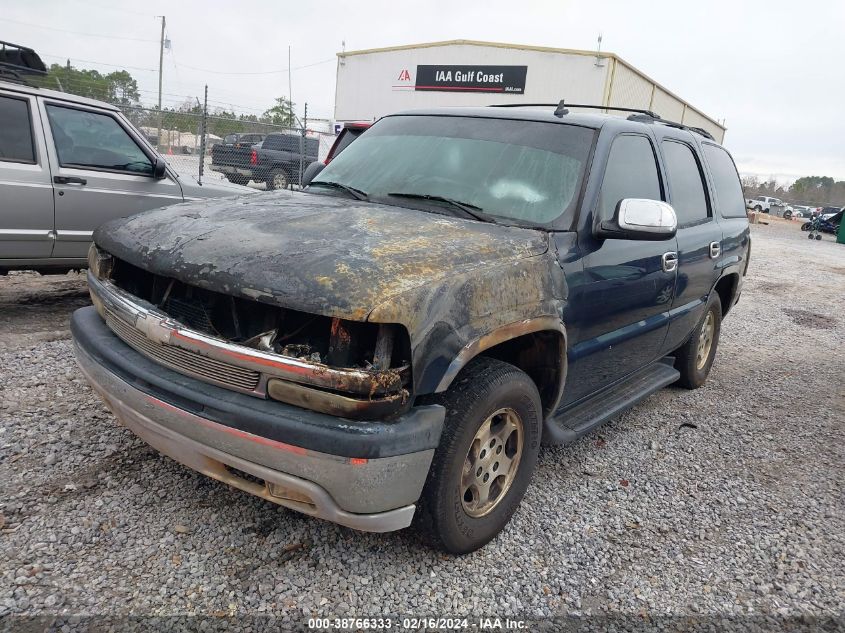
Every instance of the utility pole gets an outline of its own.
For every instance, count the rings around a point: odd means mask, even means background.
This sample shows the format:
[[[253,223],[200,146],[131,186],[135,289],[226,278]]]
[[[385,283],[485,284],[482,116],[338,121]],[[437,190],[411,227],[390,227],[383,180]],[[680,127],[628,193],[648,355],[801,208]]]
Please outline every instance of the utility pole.
[[[295,115],[293,111],[292,88],[291,65],[291,48],[289,44],[288,51],[288,64],[289,86],[288,97],[290,108],[291,117],[290,118],[290,124],[293,128],[294,120]]]
[[[201,186],[202,184],[202,178],[204,171],[204,163],[206,148],[207,126],[207,105],[208,87],[206,83],[205,90],[202,116],[201,139],[199,155],[199,164],[198,181]]]
[[[157,16],[161,18],[160,56],[159,61],[158,92],[158,131],[157,142],[159,151],[161,151],[162,111],[162,84],[163,62],[163,54],[165,43],[165,29],[166,21],[165,16]]]

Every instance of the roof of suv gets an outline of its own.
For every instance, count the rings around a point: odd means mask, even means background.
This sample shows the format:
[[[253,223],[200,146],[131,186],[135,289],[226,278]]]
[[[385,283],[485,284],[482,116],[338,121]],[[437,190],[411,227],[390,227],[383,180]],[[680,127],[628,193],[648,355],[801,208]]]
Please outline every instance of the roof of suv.
[[[101,101],[68,93],[42,88],[30,85],[5,81],[0,81],[0,89],[7,91],[30,95],[34,95],[65,102],[83,105],[93,106],[118,112],[119,108],[111,104]]]
[[[627,128],[657,124],[670,124],[674,127],[678,125],[670,121],[665,121],[658,119],[651,121],[628,119],[625,115],[609,114],[598,112],[580,112],[572,111],[560,117],[554,115],[554,107],[444,107],[414,110],[398,112],[387,116],[415,115],[444,116],[461,116],[531,121],[561,124],[577,125],[590,128],[599,129],[609,124],[623,126]],[[694,129],[683,126],[682,129],[692,133],[700,134]]]

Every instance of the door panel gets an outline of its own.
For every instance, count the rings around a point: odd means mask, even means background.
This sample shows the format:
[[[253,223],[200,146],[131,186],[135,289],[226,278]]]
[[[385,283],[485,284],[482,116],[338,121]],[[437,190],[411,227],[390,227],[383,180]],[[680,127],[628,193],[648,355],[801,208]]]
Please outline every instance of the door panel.
[[[664,271],[663,255],[677,250],[676,240],[636,241],[617,239],[596,240],[582,222],[581,254],[581,270],[566,270],[571,294],[564,315],[569,335],[569,367],[562,407],[593,393],[659,358],[665,341],[676,276],[675,270]],[[593,214],[600,220],[611,220],[620,200],[627,198],[664,199],[653,146],[649,138],[643,135],[623,134],[614,139],[607,158],[607,164]]]
[[[677,284],[672,309],[672,316],[666,346],[667,354],[682,345],[691,331],[695,328],[702,317],[708,296],[717,278],[718,272],[717,268],[718,258],[712,258],[710,252],[710,242],[716,242],[721,247],[722,235],[720,226],[712,220],[704,224],[679,230],[677,235],[679,259]]]
[[[82,258],[86,256],[92,233],[99,225],[111,219],[182,201],[182,193],[179,184],[169,176],[159,181],[151,176],[152,160],[133,137],[132,133],[115,113],[48,102],[42,102],[44,120],[49,122],[51,159],[55,167],[53,171],[53,185],[56,191],[55,216],[56,242],[53,257]]]
[[[53,191],[44,143],[40,128],[35,99],[29,96],[0,92],[0,259],[38,259],[50,257],[53,246],[54,210]]]
[[[677,214],[679,226],[677,234],[678,248],[678,275],[665,351],[670,352],[682,344],[701,319],[710,292],[718,276],[717,265],[721,251],[722,231],[715,219],[709,189],[706,184],[702,162],[691,134],[681,130],[661,131],[657,133],[667,177],[668,198]]]

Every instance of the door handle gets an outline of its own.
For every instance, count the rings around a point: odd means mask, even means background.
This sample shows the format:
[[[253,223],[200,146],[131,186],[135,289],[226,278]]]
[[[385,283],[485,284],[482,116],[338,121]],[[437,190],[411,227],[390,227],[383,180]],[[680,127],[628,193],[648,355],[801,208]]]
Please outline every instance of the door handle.
[[[721,250],[720,243],[716,241],[711,242],[709,247],[710,257],[716,259],[720,254]]]
[[[678,265],[678,256],[677,252],[667,252],[662,255],[662,267],[665,272],[672,272],[676,270]]]
[[[55,176],[53,180],[55,184],[71,184],[86,185],[88,181],[84,178],[71,176]]]

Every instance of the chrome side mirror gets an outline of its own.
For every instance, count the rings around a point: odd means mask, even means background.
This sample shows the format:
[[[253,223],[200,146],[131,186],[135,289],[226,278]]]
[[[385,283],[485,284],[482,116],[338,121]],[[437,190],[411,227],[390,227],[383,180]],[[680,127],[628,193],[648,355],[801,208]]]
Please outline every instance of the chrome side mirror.
[[[613,221],[605,221],[601,222],[595,232],[596,237],[608,239],[619,239],[659,241],[674,237],[677,231],[677,219],[676,214],[672,206],[665,202],[647,199],[628,198],[620,201],[617,206]]]

